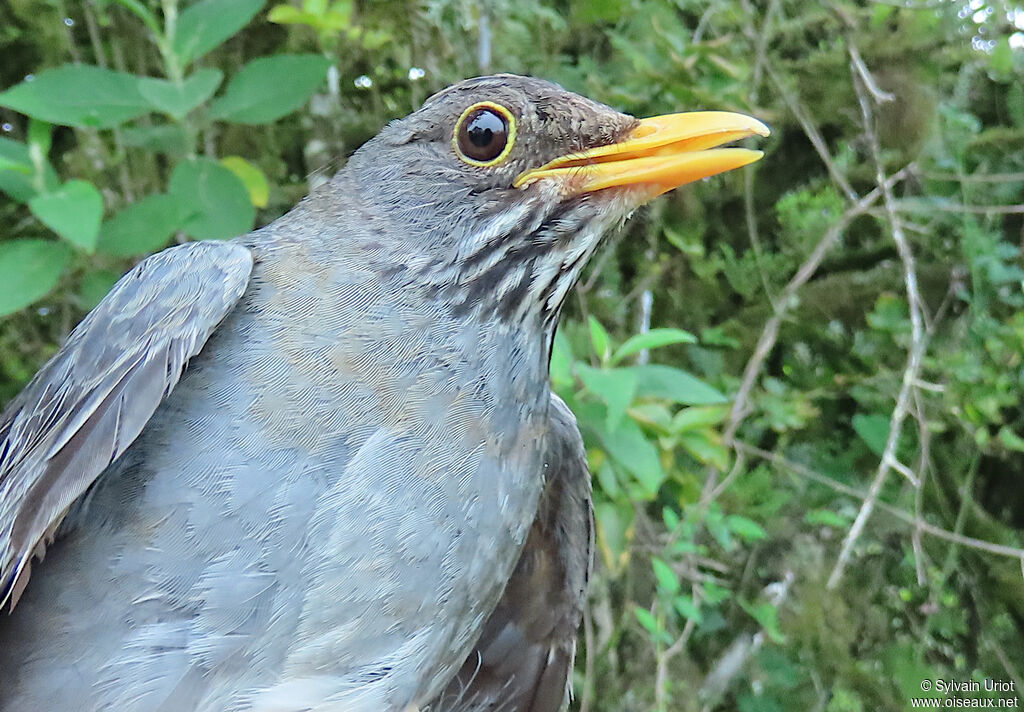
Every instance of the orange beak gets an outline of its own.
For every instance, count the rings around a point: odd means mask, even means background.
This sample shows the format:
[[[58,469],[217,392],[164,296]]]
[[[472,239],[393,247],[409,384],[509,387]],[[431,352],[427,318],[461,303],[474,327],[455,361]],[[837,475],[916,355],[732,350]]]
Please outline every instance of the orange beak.
[[[753,163],[763,157],[761,151],[738,148],[715,148],[724,144],[754,135],[766,137],[771,132],[767,126],[754,118],[730,112],[688,112],[645,118],[623,141],[559,157],[541,167],[524,172],[515,180],[514,187],[521,187],[542,179],[555,178],[564,181],[570,196],[609,188],[629,186],[648,186],[651,198],[688,183]]]

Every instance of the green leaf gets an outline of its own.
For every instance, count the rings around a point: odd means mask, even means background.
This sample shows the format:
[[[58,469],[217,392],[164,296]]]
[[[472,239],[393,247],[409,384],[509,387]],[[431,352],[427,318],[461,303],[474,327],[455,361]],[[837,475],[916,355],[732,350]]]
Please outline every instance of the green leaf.
[[[882,293],[877,299],[873,309],[866,317],[867,323],[874,329],[896,333],[909,333],[911,329],[911,324],[909,316],[909,309],[905,301],[896,295],[888,293]]]
[[[637,395],[643,397],[650,397],[670,400],[685,405],[703,405],[723,403],[728,401],[722,393],[683,370],[663,365],[648,364],[630,367],[638,376]]]
[[[628,410],[629,415],[640,424],[656,430],[664,434],[669,434],[672,420],[672,415],[668,407],[664,403],[649,402],[645,403],[631,404]]]
[[[1024,129],[1024,89],[1019,82],[1011,85],[1006,98],[1007,109],[1013,124],[1018,128]]]
[[[607,331],[603,326],[594,316],[590,316],[588,320],[592,344],[596,354],[603,363],[608,360],[610,353],[610,338]]]
[[[607,404],[608,409],[606,426],[610,432],[615,430],[633,399],[636,389],[637,379],[636,374],[625,369],[614,369],[606,370],[596,369],[581,363],[577,367],[577,372],[586,388]]]
[[[629,545],[631,537],[631,530],[635,513],[632,505],[627,502],[620,504],[608,502],[600,502],[595,505],[595,520],[597,532],[597,543],[608,569],[613,572],[619,571],[629,561]]]
[[[38,192],[34,180],[35,167],[32,162],[28,146],[23,143],[0,137],[0,189],[14,200],[21,202],[29,202]],[[43,181],[46,191],[55,190],[59,185],[59,179],[48,162],[44,164]]]
[[[704,595],[704,599],[707,604],[713,606],[727,599],[731,596],[731,591],[710,581],[703,585]]]
[[[369,30],[364,27],[359,27],[353,34],[350,30],[350,35],[355,34],[362,46],[369,51],[378,50],[393,40],[391,33],[381,30]]]
[[[714,327],[708,327],[701,330],[701,335],[700,339],[703,344],[723,347],[733,349],[739,348],[741,344],[739,340],[727,334],[725,328],[719,326]]]
[[[617,349],[611,360],[614,365],[626,357],[640,352],[668,345],[683,343],[697,343],[696,337],[692,334],[683,330],[672,328],[655,328],[645,333],[636,335],[630,338],[621,346]]]
[[[322,12],[313,12],[299,9],[289,5],[278,5],[272,8],[268,14],[267,19],[271,22],[279,24],[304,24],[319,32],[339,32],[349,29],[351,25],[351,3],[334,3],[329,11],[324,7]]]
[[[657,447],[646,438],[638,425],[630,419],[624,419],[616,430],[610,431],[600,428],[596,428],[602,444],[609,454],[637,479],[648,498],[654,498],[665,479],[665,475]]]
[[[681,521],[677,512],[669,507],[665,506],[662,512],[664,522],[666,527],[670,532],[674,531],[680,525]]]
[[[852,424],[855,431],[874,453],[880,457],[883,455],[887,442],[890,425],[890,419],[886,416],[877,414],[873,415],[855,414],[852,419]]]
[[[849,524],[848,519],[830,510],[822,509],[818,509],[807,512],[804,518],[807,523],[813,525],[822,525],[837,528],[844,528]]]
[[[188,149],[188,137],[183,127],[176,124],[162,124],[164,125],[129,127],[123,129],[122,136],[125,143],[130,146],[144,148],[151,151],[176,156],[184,155]]]
[[[717,505],[713,505],[708,510],[705,520],[705,524],[708,531],[722,547],[725,551],[731,551],[735,549],[736,545],[732,537],[732,531],[726,524],[725,518]]]
[[[183,201],[173,195],[153,194],[128,206],[101,226],[97,249],[106,254],[125,257],[147,255],[165,246],[173,234],[183,226],[191,211]]]
[[[871,15],[870,24],[871,28],[876,30],[882,26],[895,10],[895,8],[891,6],[883,4],[879,4],[875,6]]]
[[[690,454],[703,464],[711,465],[720,469],[728,468],[729,461],[729,450],[722,445],[720,435],[715,431],[707,429],[691,430],[680,433],[679,442]]]
[[[223,79],[223,74],[219,69],[207,68],[196,71],[179,85],[169,80],[150,78],[144,78],[140,81],[139,90],[153,108],[178,120],[182,119],[191,111],[211,97]]]
[[[5,286],[0,292],[0,317],[19,310],[43,297],[55,287],[72,258],[72,251],[62,243],[40,239],[20,239],[0,242],[0,281]]]
[[[738,515],[728,515],[725,520],[727,526],[735,533],[747,541],[758,541],[766,538],[767,534],[763,528],[751,519]]]
[[[864,712],[864,704],[860,697],[854,691],[841,687],[832,687],[831,694],[831,698],[824,712]],[[881,5],[877,7],[889,7]]]
[[[80,180],[73,180],[66,183],[55,191],[34,197],[29,203],[30,211],[48,227],[69,242],[88,253],[92,253],[95,247],[103,212],[103,200],[98,190],[90,183]]]
[[[556,389],[560,391],[569,389],[573,386],[574,380],[571,366],[573,357],[570,345],[560,329],[556,333],[553,343],[549,366],[551,380]]]
[[[53,126],[48,122],[33,118],[29,120],[28,141],[30,150],[38,150],[40,155],[43,160],[48,160],[48,156],[52,146],[52,140]]]
[[[602,492],[608,497],[612,499],[618,499],[622,494],[622,488],[619,486],[617,473],[610,460],[604,457],[603,451],[597,451],[602,461],[599,466],[595,466],[594,463],[590,463],[598,488]]]
[[[1019,452],[1024,452],[1024,439],[1019,436],[1008,426],[1004,425],[999,431],[998,435],[1000,442],[1007,448]]]
[[[685,254],[692,258],[705,258],[706,251],[703,241],[704,233],[700,221],[693,226],[682,231],[666,225],[663,229],[663,234],[669,242]]]
[[[996,45],[989,57],[989,62],[990,66],[995,73],[1001,75],[1009,75],[1013,70],[1014,61],[1013,52],[1009,42],[1009,37],[1002,37],[996,43]]]
[[[243,183],[246,187],[253,205],[260,208],[267,206],[269,199],[269,185],[265,174],[255,165],[239,156],[229,156],[221,159],[220,163],[234,173]]]
[[[23,163],[18,162],[0,155],[0,171],[12,171],[20,173],[24,175],[31,175],[33,168],[31,164]]]
[[[646,609],[639,606],[635,606],[634,610],[637,618],[641,625],[650,633],[656,636],[660,636],[661,632],[661,628],[655,616]]]
[[[781,631],[777,607],[768,602],[757,605],[751,604],[742,599],[738,599],[740,606],[759,623],[772,641],[780,644],[785,642],[785,637]]]
[[[688,595],[680,595],[673,600],[673,605],[680,615],[687,619],[692,620],[696,623],[701,623],[703,619],[700,609],[695,603],[692,597]]]
[[[193,210],[181,228],[196,240],[211,239],[226,239],[246,233],[252,229],[255,219],[255,211],[246,188],[236,175],[216,161],[206,158],[198,158],[178,164],[171,175],[168,194]]]
[[[706,406],[693,406],[682,409],[675,414],[669,430],[674,433],[679,433],[691,430],[707,428],[719,424],[730,411],[725,405],[710,405]]]
[[[186,66],[216,47],[242,29],[263,7],[265,0],[200,0],[183,11],[178,18],[173,45],[173,50],[182,66]]]
[[[571,4],[573,16],[581,22],[587,24],[602,22],[615,22],[623,16],[623,0],[577,0]]]
[[[301,107],[325,79],[329,60],[319,55],[306,54],[302,55],[278,55],[256,59],[249,63],[232,78],[224,95],[210,105],[212,118],[247,124],[269,123]]]
[[[652,557],[652,567],[659,588],[671,595],[677,594],[680,589],[680,582],[678,576],[666,562],[660,558],[656,557]]]
[[[785,708],[774,699],[770,697],[761,695],[754,695],[749,693],[740,695],[737,700],[737,712],[785,712]]]
[[[25,81],[0,94],[0,105],[54,124],[79,127],[110,128],[151,112],[151,103],[140,93],[140,84],[145,78],[90,65],[67,65],[42,72],[31,81]]]
[[[277,24],[303,24],[313,27],[317,27],[317,22],[320,16],[315,13],[305,11],[291,5],[282,4],[272,7],[267,15],[267,21]]]

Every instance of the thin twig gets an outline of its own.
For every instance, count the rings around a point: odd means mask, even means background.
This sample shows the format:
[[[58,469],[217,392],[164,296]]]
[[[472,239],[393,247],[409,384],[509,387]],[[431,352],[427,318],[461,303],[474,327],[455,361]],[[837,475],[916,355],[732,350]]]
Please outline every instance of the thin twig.
[[[754,36],[756,48],[754,66],[747,98],[751,105],[758,105],[760,98],[760,90],[767,57],[768,40],[772,36],[771,27],[774,15],[779,5],[779,0],[771,0],[759,32],[753,29],[753,18],[745,31],[748,37]],[[761,246],[754,207],[753,190],[756,166],[744,171],[744,204],[745,218],[751,245],[753,249],[759,275],[767,298],[774,304],[774,298],[763,263],[763,251]],[[748,0],[743,0],[742,5],[748,17],[752,19],[756,14]]]
[[[1006,654],[1001,644],[991,636],[995,635],[994,628],[989,628],[994,632],[990,636],[986,637],[987,647],[989,647],[1003,666],[1005,671],[1014,683],[1014,689],[1021,695],[1020,691],[1024,689],[1024,681],[1020,672]]]
[[[671,659],[684,650],[695,628],[695,621],[691,618],[686,621],[680,636],[661,654],[657,656],[657,664],[655,686],[655,708],[660,711],[667,709],[669,686],[668,666]],[[695,603],[699,603],[699,588],[695,585],[691,590]]]
[[[953,532],[920,520],[915,516],[885,502],[879,501],[874,506],[879,510],[912,527],[918,527],[926,534],[969,548],[997,555],[1024,561],[1024,549],[994,543]],[[772,463],[806,479],[828,487],[833,490],[861,501],[868,497],[868,493],[850,486],[775,453],[758,448],[738,441],[734,446],[739,450]]]
[[[901,385],[892,414],[885,448],[869,490],[854,522],[843,541],[840,552],[826,585],[831,590],[837,586],[852,555],[854,547],[861,535],[891,470],[895,470],[906,477],[916,487],[920,486],[916,474],[897,460],[897,453],[904,421],[909,411],[910,402],[916,392],[915,385],[921,370],[930,335],[925,329],[923,315],[925,310],[919,289],[914,258],[895,207],[895,199],[885,176],[880,144],[874,123],[875,119],[865,83],[858,69],[851,48],[851,71],[872,159],[875,166],[877,184],[882,192],[883,202],[891,229],[891,233],[904,268],[904,279],[911,321],[911,343]]]
[[[753,353],[745,366],[741,383],[733,402],[729,420],[723,433],[723,442],[728,445],[736,445],[736,434],[746,417],[752,410],[749,403],[750,394],[761,372],[764,362],[775,346],[782,322],[791,307],[795,305],[797,292],[815,273],[829,251],[852,220],[867,212],[882,195],[881,190],[877,188],[862,198],[842,215],[829,229],[791,279],[776,303],[773,316],[766,322]],[[705,507],[714,497],[718,483],[718,471],[712,468],[703,487],[700,504]],[[905,177],[913,166],[908,166],[890,177],[886,182],[890,187]]]
[[[763,263],[763,251],[760,240],[754,207],[753,186],[756,169],[752,167],[744,172],[744,210],[749,239],[753,249],[758,273],[767,298],[774,307],[776,302]]]
[[[718,10],[715,4],[709,4],[704,12],[699,19],[692,38],[691,43],[695,45],[700,43],[703,39],[704,32],[709,24],[711,16]]]
[[[848,48],[852,64],[857,74],[863,82],[866,89],[872,96],[876,103],[887,103],[895,99],[895,95],[889,92],[885,92],[879,88],[872,75],[868,69],[856,45],[849,43]]]
[[[88,33],[93,50],[95,60],[100,67],[107,68],[108,64],[106,55],[99,32],[99,27],[91,7],[92,3],[86,3],[82,7]]]
[[[1024,204],[998,205],[970,205],[943,203],[932,203],[921,201],[913,201],[903,200],[895,202],[894,209],[900,212],[942,212],[984,214],[1024,214]]]
[[[759,103],[760,88],[767,59],[767,48],[773,35],[771,31],[775,13],[779,10],[780,0],[771,0],[764,15],[764,20],[759,31],[755,31],[753,27],[748,27],[745,33],[749,37],[754,36],[755,52],[755,59],[751,76],[751,88],[748,96],[752,104]],[[749,17],[754,17],[756,13],[749,0],[743,0],[742,4],[745,14]]]
[[[965,183],[970,182],[1024,182],[1024,172],[1010,173],[973,174],[967,175],[952,173],[928,172],[923,172],[921,176],[928,179],[953,181]]]
[[[959,488],[960,503],[953,527],[953,532],[959,535],[963,531],[969,511],[974,500],[973,496],[974,484],[980,461],[980,455],[975,452],[968,469],[966,478]],[[948,578],[956,566],[958,555],[958,550],[955,546],[949,548],[940,573],[943,582]]]
[[[750,660],[754,658],[765,642],[765,631],[762,626],[756,633],[741,633],[726,649],[706,676],[699,693],[700,698],[708,702],[703,709],[708,710],[714,708],[736,676],[742,672]],[[781,581],[770,583],[761,592],[774,607],[782,606],[788,596],[795,577],[793,570],[786,570]]]
[[[751,357],[747,363],[741,383],[736,395],[728,424],[724,432],[724,439],[727,444],[732,442],[739,427],[748,412],[748,401],[750,392],[759,375],[764,362],[776,343],[779,329],[786,314],[795,302],[796,294],[803,285],[807,283],[816,272],[827,253],[837,241],[847,226],[857,217],[867,212],[882,195],[881,190],[876,189],[867,194],[845,212],[828,230],[785,287],[778,301],[773,317],[765,324]],[[888,179],[887,183],[890,187],[903,179],[908,172],[909,166]]]
[[[796,118],[834,181],[850,202],[858,202],[859,196],[833,160],[826,144],[815,122],[811,120],[809,113],[798,97],[785,83],[769,62],[762,62],[756,67],[762,67],[778,90],[790,111]],[[769,7],[766,19],[759,34],[750,23],[742,29],[744,34],[757,48],[762,42],[766,43],[768,25],[774,5]],[[749,16],[753,16],[755,11],[747,0],[743,4],[744,10]],[[760,74],[755,78],[760,82]]]
[[[943,385],[927,383],[918,378],[914,382],[914,398],[915,418],[918,424],[919,457],[916,469],[919,478],[915,489],[914,514],[919,524],[915,528],[911,538],[914,552],[915,573],[919,585],[924,588],[928,582],[927,576],[926,557],[922,543],[923,533],[920,523],[924,521],[923,517],[924,505],[924,491],[931,462],[930,457],[932,434],[926,416],[922,391],[941,392],[945,390]],[[957,280],[954,272],[951,276],[947,292],[933,318],[926,328],[931,333],[943,319],[957,292]]]
[[[744,469],[745,459],[742,453],[737,453],[734,463],[729,473],[719,486],[713,489],[710,499],[712,501],[716,500],[722,494]]]
[[[857,202],[860,198],[845,176],[839,169],[832,157],[824,140],[814,121],[812,121],[806,108],[795,93],[789,89],[769,62],[765,67],[766,72],[780,93],[784,102],[799,122],[804,132],[827,169],[832,179],[850,202]]]
[[[927,422],[923,404],[923,399],[918,385],[919,381],[915,383],[914,400],[915,418],[918,424],[919,457],[916,469],[918,476],[918,482],[915,489],[914,510],[915,518],[919,521],[923,521],[924,500],[924,491],[930,459],[931,433]],[[912,535],[912,545],[914,552],[915,573],[919,587],[924,587],[927,583],[927,577],[922,539],[923,532],[918,525]]]

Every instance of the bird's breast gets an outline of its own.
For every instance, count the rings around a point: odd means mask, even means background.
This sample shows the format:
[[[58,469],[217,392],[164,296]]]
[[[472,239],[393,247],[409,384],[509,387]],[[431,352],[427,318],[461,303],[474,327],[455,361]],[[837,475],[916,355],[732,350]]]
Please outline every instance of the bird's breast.
[[[219,358],[198,370],[196,378],[208,381],[201,389],[244,391],[232,416],[259,433],[234,446],[265,463],[285,463],[282,481],[310,479],[312,505],[277,509],[306,517],[304,561],[297,583],[304,587],[296,640],[287,662],[293,669],[356,666],[358,660],[387,657],[414,640],[402,654],[422,669],[458,668],[475,636],[480,622],[497,602],[533,520],[542,483],[548,396],[545,361],[526,337],[497,324],[454,316],[446,306],[355,272],[316,286],[295,284],[272,273],[260,275],[261,287],[228,322],[219,338],[231,344],[232,362]]]

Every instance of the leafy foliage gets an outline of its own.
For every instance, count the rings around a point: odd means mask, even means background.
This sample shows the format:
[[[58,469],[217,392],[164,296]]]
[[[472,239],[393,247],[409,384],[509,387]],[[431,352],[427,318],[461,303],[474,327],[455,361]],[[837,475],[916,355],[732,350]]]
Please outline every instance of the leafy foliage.
[[[598,555],[573,708],[601,712],[800,709],[851,712],[908,708],[923,679],[1011,680],[1024,689],[1024,590],[1020,568],[1024,464],[1024,298],[1021,247],[1024,225],[1024,7],[1000,1],[800,3],[795,0],[437,0],[373,3],[350,0],[90,0],[69,5],[67,19],[45,0],[12,0],[0,9],[0,192],[0,400],[12,397],[131,262],[176,240],[229,238],[280,216],[356,146],[451,81],[488,70],[540,75],[639,116],[698,108],[747,111],[773,125],[765,160],[750,168],[673,192],[645,211],[580,283],[555,343],[551,383],[577,414],[594,476]]]

